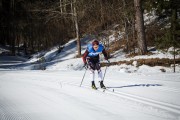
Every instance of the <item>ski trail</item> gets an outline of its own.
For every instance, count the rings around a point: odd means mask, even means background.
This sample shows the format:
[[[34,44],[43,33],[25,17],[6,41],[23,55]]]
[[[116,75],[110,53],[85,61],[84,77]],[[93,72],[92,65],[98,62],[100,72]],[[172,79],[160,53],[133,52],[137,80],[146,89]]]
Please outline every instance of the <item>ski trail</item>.
[[[84,100],[79,98],[76,96],[71,95],[66,93],[67,92],[63,92],[58,89],[43,87],[41,85],[41,89],[43,89],[43,91],[50,92],[51,94],[55,94],[59,96],[63,96],[63,100],[65,97],[66,101],[66,102],[63,103],[69,102],[68,103],[72,108],[75,107],[76,109],[76,113],[79,112],[80,114],[86,109],[90,109],[91,112],[94,111],[94,112],[98,110],[99,111],[101,111],[101,113],[110,115],[111,116],[115,116],[115,114],[109,111],[95,105],[89,102],[85,101]],[[47,96],[47,94],[38,93],[34,90],[33,89],[33,93],[36,94],[44,99],[47,99],[45,100],[50,101],[56,104],[56,106],[61,105],[61,107],[63,107],[65,106],[62,106],[61,101],[60,101],[56,99],[51,99],[51,98]],[[83,112],[84,115],[89,117],[85,119],[93,119],[93,115],[88,115],[92,113],[86,113]],[[96,114],[98,113],[94,113],[92,114]],[[117,120],[119,119],[115,118],[113,119],[117,119]],[[103,116],[102,117],[103,119]]]
[[[24,111],[20,113],[17,111],[16,112],[17,105],[10,101],[6,100],[4,100],[0,99],[0,120],[30,120],[30,118],[28,114],[27,115],[26,111]]]
[[[174,94],[172,96],[178,95],[178,88],[175,88],[179,85],[173,85],[169,86],[166,84],[161,87],[141,87],[134,87],[122,89],[118,89],[114,88],[114,93],[111,88],[106,89],[104,93],[102,89],[96,90],[92,90],[90,86],[91,82],[87,80],[83,82],[82,87],[79,87],[81,80],[80,72],[74,73],[72,75],[67,72],[63,72],[59,74],[51,72],[50,73],[46,72],[24,72],[18,71],[1,75],[0,84],[0,120],[64,120],[85,120],[97,120],[101,119],[106,120],[112,119],[113,120],[127,120],[132,119],[137,120],[141,119],[152,120],[179,120],[180,116],[180,106],[176,101],[177,105],[173,104],[168,101],[160,101],[164,99],[156,99],[156,97],[150,98],[147,96],[145,97],[139,96],[151,92],[151,90],[159,92],[155,95],[161,95],[158,93],[165,93],[162,95],[167,95]],[[140,83],[147,84],[152,84],[148,81],[141,82],[137,81],[127,81],[122,83],[124,85],[128,85]],[[118,81],[114,80],[109,82],[112,86],[117,85]],[[140,90],[145,90],[144,94],[139,93]],[[167,94],[166,91],[170,92]],[[137,90],[135,92],[132,90]],[[51,76],[55,75],[55,77]]]
[[[0,97],[0,116],[0,120],[30,120],[28,119],[35,120],[51,120],[49,119],[57,120],[61,119],[62,120],[72,120],[70,119],[77,120],[83,119],[90,120],[94,120],[102,119],[106,120],[110,119],[117,120],[122,117],[110,111],[112,110],[104,109],[101,105],[95,104],[93,103],[97,101],[90,101],[85,99],[81,99],[81,97],[77,96],[77,94],[73,95],[72,89],[72,87],[67,86],[63,89],[59,88],[54,88],[48,85],[40,84],[36,84],[34,80],[33,79],[31,84],[29,81],[24,80],[24,81],[20,80],[10,81],[12,80],[7,80],[0,83],[4,84],[3,85],[4,90],[3,90],[5,93],[0,92],[1,97],[7,98],[5,99],[1,99]],[[73,88],[78,93],[79,93],[79,89],[75,88],[76,89]],[[19,98],[20,93],[21,94],[22,94],[21,98]],[[87,97],[86,92],[83,92]],[[41,81],[42,84],[45,81]],[[11,89],[9,89],[5,87],[9,87]],[[17,96],[13,96],[14,93]],[[58,82],[54,83],[56,85],[57,83]],[[93,117],[96,116],[96,118]]]
[[[109,90],[106,90],[107,93],[111,94],[125,98],[135,101],[146,104],[152,106],[156,107],[172,112],[180,115],[180,106],[176,105],[175,105],[168,103],[163,102],[154,100],[152,99],[141,97],[139,96],[126,93],[125,93],[118,91],[113,92]]]
[[[133,101],[145,104],[151,106],[162,109],[166,111],[168,111],[172,113],[174,113],[178,115],[180,115],[180,107],[179,105],[175,105],[168,103],[155,100],[147,98],[142,97],[135,95],[130,94],[118,91],[117,90],[113,91],[109,89],[107,89],[106,88],[105,93],[117,96],[123,98]],[[74,82],[70,83],[72,82],[64,82],[64,84],[66,84],[76,86],[78,87],[78,84],[74,84]],[[91,89],[89,86],[84,84],[82,87],[86,88]]]
[[[175,92],[175,93],[180,94],[180,90],[176,89],[178,88],[165,87],[165,86],[162,88],[155,88],[162,91]]]

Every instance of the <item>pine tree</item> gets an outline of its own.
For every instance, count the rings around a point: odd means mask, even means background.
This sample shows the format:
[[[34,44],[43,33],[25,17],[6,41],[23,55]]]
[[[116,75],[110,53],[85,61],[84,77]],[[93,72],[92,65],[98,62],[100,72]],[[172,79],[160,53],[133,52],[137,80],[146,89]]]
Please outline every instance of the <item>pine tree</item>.
[[[160,36],[157,41],[158,42],[158,46],[161,46],[163,48],[167,48],[167,49],[172,46],[174,47],[173,56],[174,54],[174,73],[175,71],[175,56],[177,52],[175,50],[176,48],[180,48],[180,38],[179,40],[180,34],[180,24],[177,15],[178,12],[180,12],[180,1],[178,0],[147,0],[145,1],[149,3],[149,5],[152,4],[149,7],[149,9],[153,10],[152,9],[156,10],[157,15],[162,16],[163,14],[167,18],[170,25],[170,27],[168,28],[164,28],[160,31],[164,31],[164,32],[163,36]]]
[[[146,41],[145,32],[144,23],[143,16],[142,5],[142,1],[140,0],[134,0],[136,15],[135,14],[136,19],[136,23],[137,27],[136,26],[137,30],[138,42],[139,50],[140,48],[140,53],[143,55],[147,53],[147,48]]]

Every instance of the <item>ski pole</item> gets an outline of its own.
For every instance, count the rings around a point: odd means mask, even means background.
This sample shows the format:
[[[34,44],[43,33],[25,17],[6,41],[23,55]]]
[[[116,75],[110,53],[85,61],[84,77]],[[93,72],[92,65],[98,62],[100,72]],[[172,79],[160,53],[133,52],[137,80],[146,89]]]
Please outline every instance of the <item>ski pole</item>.
[[[83,81],[87,70],[88,68],[88,60],[87,59],[89,58],[86,58],[87,63],[84,67],[86,69],[81,82],[80,87],[81,87]],[[87,65],[87,68],[86,66]]]
[[[106,74],[107,66],[106,64],[105,73],[104,71],[103,82]],[[109,65],[109,60],[108,63]]]
[[[80,87],[81,87],[83,81],[87,70],[88,69],[84,68],[86,69],[81,82]]]
[[[106,66],[103,78],[103,82],[106,74],[107,66]]]

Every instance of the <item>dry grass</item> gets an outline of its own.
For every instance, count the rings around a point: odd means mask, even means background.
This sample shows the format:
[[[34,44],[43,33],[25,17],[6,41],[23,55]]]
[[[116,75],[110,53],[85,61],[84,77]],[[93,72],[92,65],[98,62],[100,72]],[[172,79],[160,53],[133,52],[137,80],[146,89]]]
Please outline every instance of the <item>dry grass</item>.
[[[174,62],[174,60],[173,59],[165,58],[159,59],[161,58],[152,58],[150,59],[136,59],[128,61],[121,61],[115,62],[111,62],[110,65],[119,65],[124,64],[129,65],[133,65],[133,62],[136,61],[137,61],[137,67],[143,65],[153,66],[151,67],[156,66],[161,66],[170,67]],[[180,58],[179,58],[175,60],[176,64],[180,64]],[[102,63],[102,66],[108,65],[106,63]]]

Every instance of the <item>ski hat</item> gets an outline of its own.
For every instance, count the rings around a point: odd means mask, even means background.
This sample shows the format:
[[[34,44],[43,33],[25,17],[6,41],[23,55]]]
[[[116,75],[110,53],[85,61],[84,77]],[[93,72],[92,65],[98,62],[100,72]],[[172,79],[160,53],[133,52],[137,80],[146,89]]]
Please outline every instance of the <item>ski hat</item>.
[[[98,40],[94,40],[92,43],[92,45],[99,45],[99,41]]]

